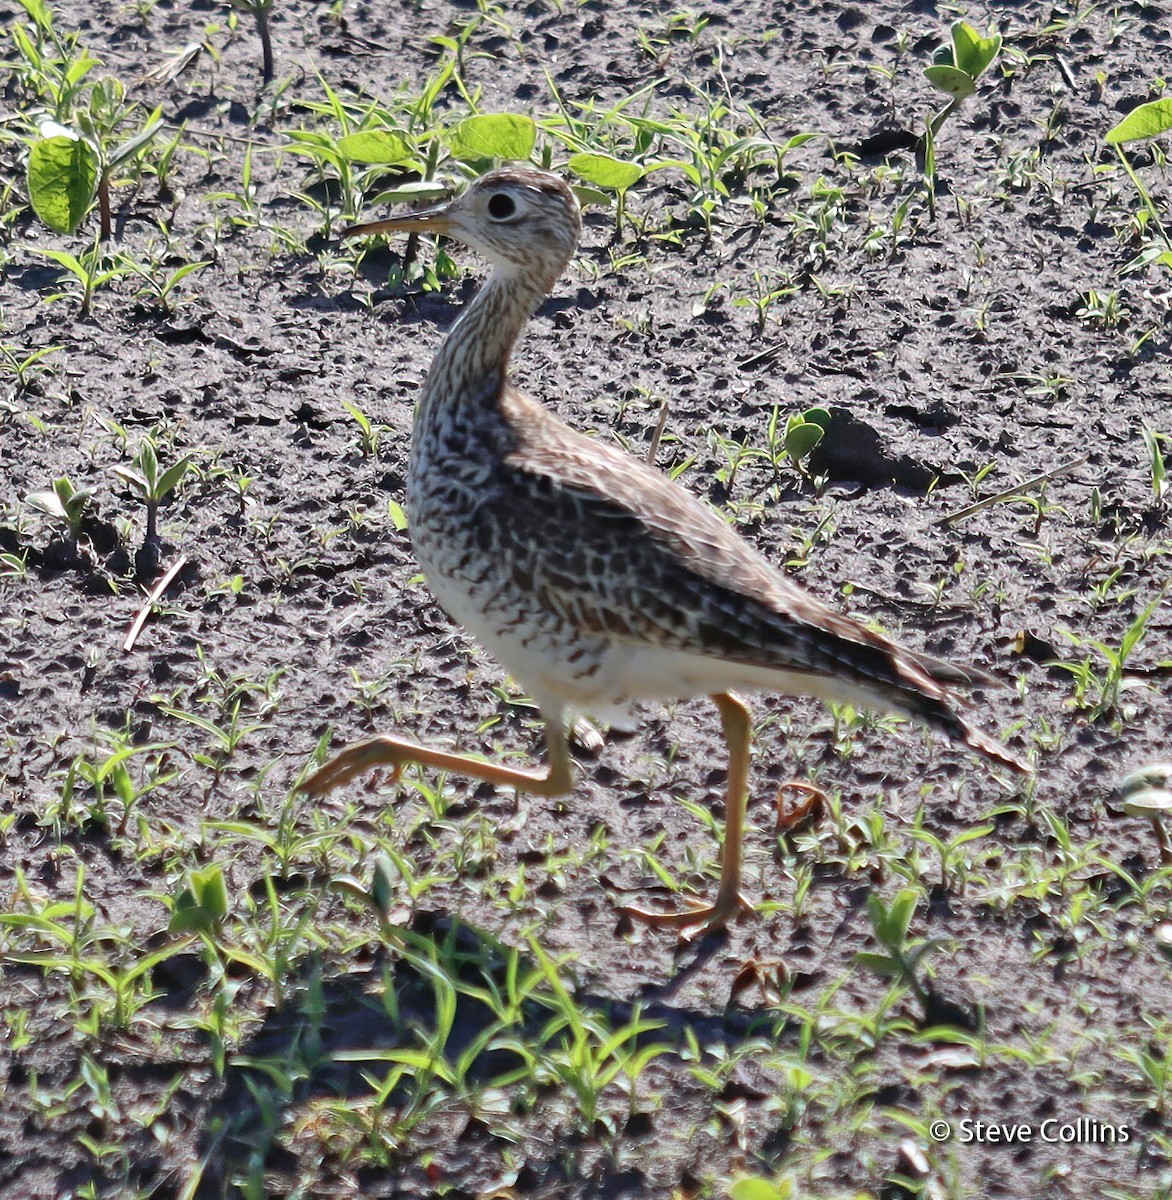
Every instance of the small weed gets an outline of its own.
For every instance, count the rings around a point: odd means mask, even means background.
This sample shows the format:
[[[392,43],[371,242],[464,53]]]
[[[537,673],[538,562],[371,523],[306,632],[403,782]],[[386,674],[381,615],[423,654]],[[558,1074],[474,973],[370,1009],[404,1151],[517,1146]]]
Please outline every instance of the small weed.
[[[79,257],[67,251],[48,248],[35,248],[35,252],[56,262],[64,270],[57,282],[69,286],[73,291],[56,293],[47,297],[47,301],[52,302],[73,294],[77,295],[81,316],[90,316],[94,297],[98,289],[130,272],[131,267],[122,254],[110,255],[103,251],[100,240],[96,240]]]
[[[888,905],[875,893],[868,896],[867,907],[875,937],[886,950],[885,954],[862,952],[856,954],[855,961],[883,976],[894,978],[912,990],[926,1015],[931,1009],[931,996],[928,988],[920,979],[919,970],[921,962],[939,943],[931,939],[909,939],[908,931],[920,894],[916,889],[903,889]]]
[[[92,497],[92,492],[87,489],[75,488],[67,475],[54,480],[50,490],[32,493],[25,499],[29,505],[63,524],[74,541],[79,537]]]
[[[117,465],[111,469],[143,503],[146,509],[146,529],[143,548],[148,557],[156,555],[159,542],[157,516],[160,506],[170,500],[191,468],[192,456],[187,454],[165,469],[160,466],[155,441],[149,436],[144,438],[137,453],[129,466]]]

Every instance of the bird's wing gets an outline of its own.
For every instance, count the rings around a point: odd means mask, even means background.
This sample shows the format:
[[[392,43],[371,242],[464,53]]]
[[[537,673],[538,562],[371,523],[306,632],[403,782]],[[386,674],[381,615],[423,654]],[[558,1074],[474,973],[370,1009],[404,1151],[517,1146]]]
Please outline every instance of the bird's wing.
[[[582,629],[640,643],[650,642],[723,659],[857,683],[871,694],[887,696],[892,708],[917,716],[1002,761],[1010,761],[953,713],[946,686],[983,684],[985,676],[901,647],[807,593],[754,550],[717,515],[666,476],[616,448],[576,433],[523,394],[507,386],[500,406],[517,440],[505,459],[511,504],[503,535],[511,541],[501,559],[512,563],[525,589],[558,615]]]

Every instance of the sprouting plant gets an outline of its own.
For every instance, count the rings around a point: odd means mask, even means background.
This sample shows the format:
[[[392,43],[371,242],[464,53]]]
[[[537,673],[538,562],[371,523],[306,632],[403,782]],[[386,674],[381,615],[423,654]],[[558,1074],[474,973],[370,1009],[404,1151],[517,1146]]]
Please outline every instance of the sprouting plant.
[[[110,825],[109,806],[113,799],[122,807],[117,832],[124,833],[136,805],[143,796],[173,780],[176,772],[169,770],[167,752],[171,747],[169,743],[133,744],[126,729],[104,734],[104,740],[89,751],[74,758],[64,772],[59,805],[52,812],[53,823],[59,827],[99,825],[104,828]],[[149,754],[153,757],[148,760],[142,781],[136,780],[130,769],[133,758]]]
[[[783,462],[788,459],[801,476],[809,482],[810,477],[804,462],[823,440],[832,420],[831,413],[824,408],[814,407],[800,414],[790,414],[782,428],[778,406],[774,406],[767,424],[767,453],[775,472],[779,472]]]
[[[144,544],[148,546],[156,545],[158,541],[157,526],[157,513],[159,508],[175,491],[191,467],[192,455],[185,455],[167,469],[161,469],[154,440],[147,436],[140,446],[137,454],[129,466],[119,465],[112,468],[113,472],[128,485],[146,507],[146,532]]]
[[[1165,445],[1172,445],[1172,435],[1157,432],[1144,424],[1142,433],[1149,460],[1149,468],[1153,494],[1157,505],[1162,505],[1169,490],[1167,475],[1166,459],[1164,449]]]
[[[933,65],[925,69],[924,75],[932,85],[951,97],[949,103],[930,120],[926,132],[933,140],[947,119],[953,114],[964,100],[975,94],[977,81],[993,62],[1000,50],[1002,42],[1001,36],[992,26],[984,36],[965,21],[956,21],[950,29],[950,43],[940,46],[934,56]]]
[[[752,306],[755,310],[755,332],[759,335],[764,332],[769,309],[778,301],[797,292],[798,288],[788,275],[781,283],[762,274],[760,270],[754,270],[752,274],[753,292],[749,295],[735,297],[733,301],[734,306],[745,307]]]
[[[229,911],[228,895],[222,866],[212,863],[205,868],[190,871],[186,883],[171,901],[171,916],[167,927],[170,933],[198,932],[211,935],[218,932]]]
[[[130,269],[123,255],[108,255],[102,249],[100,238],[95,240],[79,257],[67,251],[47,248],[35,251],[59,264],[64,269],[57,282],[72,286],[73,292],[78,294],[80,315],[86,316],[90,314],[95,293],[98,289],[111,281],[128,273]],[[70,292],[58,292],[46,297],[51,302],[67,296]]]
[[[1083,639],[1069,630],[1061,631],[1076,647],[1088,646],[1097,652],[1103,665],[1099,670],[1089,654],[1078,662],[1056,661],[1052,664],[1069,673],[1075,682],[1074,704],[1076,708],[1089,710],[1091,720],[1097,720],[1116,709],[1121,694],[1127,684],[1125,669],[1129,659],[1145,638],[1149,621],[1163,601],[1167,588],[1160,590],[1151,602],[1136,616],[1125,632],[1117,649],[1098,639]]]
[[[936,140],[943,125],[967,98],[975,94],[977,81],[1000,52],[1002,37],[992,26],[984,36],[963,20],[952,24],[950,42],[939,47],[934,56],[933,65],[925,69],[924,75],[932,85],[951,97],[947,105],[927,121],[923,140],[924,178],[930,213],[935,213]]]
[[[931,1009],[931,997],[928,987],[921,981],[918,973],[921,962],[939,943],[933,939],[909,939],[908,930],[919,896],[917,890],[908,888],[900,891],[887,906],[878,895],[873,893],[868,896],[867,907],[874,934],[887,953],[859,952],[855,957],[856,963],[867,967],[879,974],[899,980],[912,990],[926,1014]]]
[[[130,136],[117,140],[137,114],[138,105],[125,102],[123,84],[110,77],[94,83],[86,92],[84,106],[79,104],[72,113],[41,122],[28,154],[27,178],[30,201],[39,218],[57,232],[73,232],[97,200],[100,216],[100,239],[108,239],[113,231],[110,189],[116,170],[140,157],[164,124],[158,108],[139,123]]]
[[[262,76],[264,84],[270,83],[274,77],[274,60],[270,24],[270,16],[275,0],[230,0],[231,6],[239,11],[251,14],[255,22],[262,53]]]
[[[963,830],[952,839],[945,839],[922,827],[918,818],[915,826],[911,833],[913,838],[928,845],[938,856],[940,871],[940,886],[947,891],[963,885],[967,874],[968,864],[962,851],[965,846],[987,836],[994,831],[995,825],[988,824]]]
[[[590,184],[607,192],[613,191],[617,196],[615,237],[621,240],[626,210],[626,192],[644,177],[644,168],[636,162],[620,159],[610,155],[598,153],[580,153],[572,156],[568,163],[569,169]],[[607,196],[585,189],[579,189],[579,197],[584,203],[601,200],[605,202]]]
[[[63,349],[60,345],[47,346],[27,353],[22,349],[10,344],[0,344],[0,374],[10,373],[15,379],[18,390],[23,390],[27,388],[34,377],[34,367],[39,373],[48,370],[47,366],[39,365],[46,357]]]
[[[1125,310],[1120,299],[1120,292],[1116,290],[1101,292],[1095,289],[1089,289],[1083,294],[1081,306],[1076,310],[1076,318],[1091,326],[1110,329],[1117,328],[1125,316]]]
[[[406,198],[404,189],[413,189],[417,197],[421,187],[438,190],[432,180],[441,143],[432,139],[428,156],[421,154],[414,138],[402,124],[399,116],[368,100],[357,106],[322,81],[324,101],[304,101],[304,108],[322,119],[314,128],[290,130],[282,151],[310,161],[318,177],[296,197],[323,215],[323,233],[330,233],[334,213],[355,219],[364,202],[367,189],[377,183],[383,186],[388,171],[418,171],[426,181],[379,193],[380,204]],[[244,192],[236,197],[252,222],[258,219],[250,158],[244,158]]]
[[[75,488],[67,475],[53,481],[51,489],[32,493],[25,500],[30,506],[63,523],[74,540],[80,535],[92,494],[91,490]]]
[[[1172,240],[1150,193],[1122,148],[1128,142],[1154,139],[1172,130],[1172,98],[1166,98],[1141,104],[1130,112],[1105,135],[1105,142],[1114,146],[1124,169],[1140,197],[1141,207],[1136,219],[1139,229],[1146,239],[1143,249],[1126,267],[1127,271],[1136,270],[1153,263],[1172,269]]]
[[[382,428],[374,425],[358,405],[346,400],[341,400],[342,406],[354,420],[358,427],[359,432],[361,453],[369,458],[377,453]]]
[[[159,311],[168,314],[173,313],[178,300],[173,294],[178,285],[189,276],[211,265],[210,260],[184,263],[170,273],[161,273],[154,264],[148,267],[127,258],[124,259],[129,271],[144,281],[144,286],[135,294],[139,297],[148,298]]]

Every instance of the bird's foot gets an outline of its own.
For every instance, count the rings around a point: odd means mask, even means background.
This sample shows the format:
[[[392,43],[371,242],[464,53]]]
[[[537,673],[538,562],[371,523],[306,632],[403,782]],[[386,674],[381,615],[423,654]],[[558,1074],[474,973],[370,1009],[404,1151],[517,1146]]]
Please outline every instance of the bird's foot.
[[[634,920],[656,928],[676,928],[681,930],[681,940],[688,940],[723,929],[735,918],[754,911],[752,903],[738,891],[718,895],[715,902],[709,905],[695,899],[687,898],[690,908],[680,912],[668,913],[650,912],[631,906],[624,906],[620,911]]]
[[[346,747],[301,784],[300,790],[312,795],[324,794],[350,781],[376,766],[390,767],[392,780],[397,779],[401,771],[402,763],[406,760],[401,754],[402,745],[392,738],[378,737]]]

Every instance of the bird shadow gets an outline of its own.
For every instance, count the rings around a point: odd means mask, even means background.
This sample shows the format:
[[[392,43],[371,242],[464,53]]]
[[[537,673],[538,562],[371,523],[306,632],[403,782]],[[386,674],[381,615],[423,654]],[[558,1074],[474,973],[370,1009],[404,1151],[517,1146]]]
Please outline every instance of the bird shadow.
[[[229,1061],[221,1087],[208,1097],[200,1116],[199,1156],[203,1169],[191,1195],[197,1200],[236,1195],[241,1178],[296,1171],[296,1158],[276,1136],[313,1103],[349,1105],[353,1112],[374,1111],[375,1124],[395,1113],[423,1113],[454,1077],[459,1083],[452,1091],[516,1087],[525,1078],[540,1091],[550,1083],[536,1084],[532,1068],[544,1056],[573,1053],[584,1028],[598,1034],[601,1043],[613,1031],[624,1054],[658,1043],[670,1054],[697,1044],[709,1048],[732,1047],[768,1029],[774,1039],[783,1034],[777,1014],[732,1008],[711,1013],[671,1003],[671,995],[709,960],[719,939],[703,939],[673,980],[633,1002],[574,987],[532,942],[528,952],[510,948],[488,934],[444,913],[418,912],[406,928],[384,927],[385,942],[372,954],[365,970],[331,970],[321,957],[307,962],[285,991],[283,1002]],[[588,1181],[591,1195],[620,1197],[646,1185],[615,1164]],[[539,1154],[526,1169],[546,1183],[567,1170],[565,1153],[552,1153],[546,1163]],[[460,1138],[477,1137],[485,1129],[470,1112]]]

